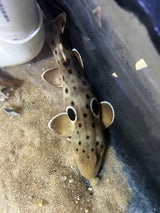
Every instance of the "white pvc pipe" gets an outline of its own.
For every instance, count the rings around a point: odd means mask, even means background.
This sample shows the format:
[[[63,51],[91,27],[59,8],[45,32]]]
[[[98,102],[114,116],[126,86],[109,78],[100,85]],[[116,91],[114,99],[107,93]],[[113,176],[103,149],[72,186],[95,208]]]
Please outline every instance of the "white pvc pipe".
[[[38,8],[35,0],[0,0],[0,57],[0,66],[8,66],[20,64],[27,62],[33,58],[39,53],[43,46],[44,40],[43,17],[40,9]]]

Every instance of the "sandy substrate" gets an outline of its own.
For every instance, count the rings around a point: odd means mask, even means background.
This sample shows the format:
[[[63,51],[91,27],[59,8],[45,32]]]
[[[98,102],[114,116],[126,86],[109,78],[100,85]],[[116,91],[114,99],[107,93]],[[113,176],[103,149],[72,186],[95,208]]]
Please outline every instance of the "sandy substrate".
[[[54,59],[49,54],[45,55],[48,50],[46,46],[39,56],[32,62],[21,66],[11,67],[6,69],[10,74],[23,80],[23,84],[20,88],[16,89],[9,99],[0,103],[0,116],[1,120],[0,131],[1,135],[0,148],[0,212],[55,212],[74,212],[72,213],[87,212],[122,213],[127,212],[128,207],[131,197],[131,192],[124,174],[122,163],[117,159],[113,148],[109,147],[105,156],[101,173],[101,178],[97,185],[86,185],[77,168],[69,142],[64,138],[58,135],[49,129],[47,125],[51,117],[59,112],[63,111],[62,96],[62,89],[52,86],[42,81],[40,76],[43,70],[55,65]],[[5,112],[4,107],[9,108],[19,109],[19,115],[15,115]]]

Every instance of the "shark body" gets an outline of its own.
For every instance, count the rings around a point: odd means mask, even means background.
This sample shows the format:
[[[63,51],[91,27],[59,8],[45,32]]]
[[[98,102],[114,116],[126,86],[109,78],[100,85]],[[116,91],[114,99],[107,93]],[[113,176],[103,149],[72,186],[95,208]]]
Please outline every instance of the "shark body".
[[[63,46],[61,40],[61,36],[63,33],[66,21],[66,14],[62,13],[55,19],[52,25],[51,32],[51,36],[49,40],[50,47],[58,65],[58,69],[45,71],[42,75],[42,78],[51,83],[63,87],[63,98],[66,111],[56,115],[51,119],[49,123],[49,127],[64,136],[70,137],[71,143],[75,156],[76,161],[81,174],[86,178],[90,179],[96,176],[100,168],[101,163],[103,155],[105,148],[105,139],[103,134],[103,130],[112,124],[114,117],[114,112],[113,108],[110,103],[105,101],[100,103],[99,102],[95,94],[88,83],[84,77],[84,69],[82,59],[80,55],[76,49],[71,50]]]

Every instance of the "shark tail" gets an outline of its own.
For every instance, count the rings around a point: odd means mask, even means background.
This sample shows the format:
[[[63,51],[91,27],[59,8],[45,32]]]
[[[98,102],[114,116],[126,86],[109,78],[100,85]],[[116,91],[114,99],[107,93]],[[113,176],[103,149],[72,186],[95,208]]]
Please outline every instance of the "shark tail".
[[[50,25],[48,31],[49,31],[48,40],[47,38],[50,47],[52,51],[54,50],[57,45],[61,43],[61,38],[64,31],[65,26],[66,22],[66,13],[64,12],[60,14],[56,19],[52,21]]]

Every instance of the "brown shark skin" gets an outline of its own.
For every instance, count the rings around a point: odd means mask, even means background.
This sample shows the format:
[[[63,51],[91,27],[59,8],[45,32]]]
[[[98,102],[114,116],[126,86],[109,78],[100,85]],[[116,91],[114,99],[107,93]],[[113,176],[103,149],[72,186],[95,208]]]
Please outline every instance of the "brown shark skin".
[[[87,81],[85,80],[83,67],[72,50],[64,47],[61,42],[61,34],[63,33],[64,27],[66,21],[66,17],[65,13],[61,13],[56,19],[53,23],[53,27],[51,31],[52,32],[52,36],[49,41],[50,47],[56,60],[63,79],[63,98],[65,107],[70,107],[75,110],[76,114],[76,119],[74,122],[74,129],[71,136],[71,142],[72,146],[75,156],[77,164],[81,174],[86,178],[90,179],[95,177],[99,170],[105,148],[105,140],[103,134],[103,130],[100,124],[100,106],[95,95]],[[96,116],[94,113],[91,104],[94,99],[98,106],[98,112]]]

